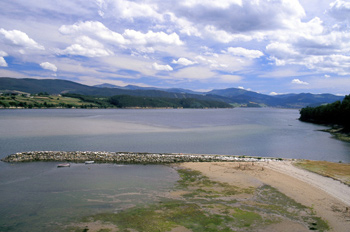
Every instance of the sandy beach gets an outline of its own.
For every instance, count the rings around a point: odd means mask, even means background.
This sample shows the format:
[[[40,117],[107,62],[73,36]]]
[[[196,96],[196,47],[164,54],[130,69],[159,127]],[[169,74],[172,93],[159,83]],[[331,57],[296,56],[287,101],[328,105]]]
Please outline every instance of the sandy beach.
[[[350,187],[330,178],[324,177],[298,168],[292,165],[291,161],[271,161],[267,162],[257,162],[253,163],[249,162],[231,163],[182,163],[181,167],[199,171],[212,180],[246,188],[247,187],[258,187],[265,184],[274,187],[289,197],[302,204],[313,209],[316,214],[327,221],[332,231],[349,231],[350,225]],[[269,231],[309,231],[309,229],[290,221],[284,221],[271,227]]]

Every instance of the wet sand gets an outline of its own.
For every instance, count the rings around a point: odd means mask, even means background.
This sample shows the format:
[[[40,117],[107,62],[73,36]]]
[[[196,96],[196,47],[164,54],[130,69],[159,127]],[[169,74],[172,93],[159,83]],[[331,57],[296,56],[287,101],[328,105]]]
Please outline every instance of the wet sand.
[[[249,162],[213,163],[184,163],[180,165],[184,168],[188,168],[202,172],[206,176],[215,181],[224,182],[237,186],[244,187],[258,187],[265,184],[272,186],[289,197],[302,204],[313,209],[317,216],[321,217],[328,222],[332,231],[349,231],[350,225],[350,187],[342,184],[338,181],[325,177],[294,167],[290,161],[271,161],[269,162],[257,162],[253,163]],[[285,221],[269,228],[270,231],[310,231],[306,228],[303,228],[290,221]]]

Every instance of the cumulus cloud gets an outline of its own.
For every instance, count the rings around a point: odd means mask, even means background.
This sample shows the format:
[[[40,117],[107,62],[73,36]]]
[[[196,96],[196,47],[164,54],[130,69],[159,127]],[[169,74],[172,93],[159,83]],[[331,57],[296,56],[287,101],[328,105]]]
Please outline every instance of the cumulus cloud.
[[[218,1],[206,0],[189,0],[181,2],[181,4],[187,7],[195,7],[202,6],[210,8],[215,8],[226,9],[230,7],[231,5],[235,5],[242,6],[242,0],[222,0]]]
[[[113,45],[127,45],[136,46],[140,45],[144,46],[169,45],[182,45],[183,43],[180,38],[175,32],[168,34],[164,32],[154,32],[150,30],[146,33],[130,29],[126,29],[123,34],[118,33],[111,30],[104,25],[100,22],[96,21],[87,21],[83,22],[79,22],[72,25],[64,25],[59,28],[59,30],[62,34],[71,35],[88,35],[95,38],[111,43]]]
[[[226,50],[231,54],[232,54],[236,56],[240,56],[252,59],[257,58],[258,58],[264,55],[261,51],[257,50],[251,50],[240,47],[230,47]]]
[[[190,1],[186,1],[172,7],[176,15],[183,17],[190,21],[196,22],[202,26],[211,25],[220,30],[235,34],[238,33],[252,31],[269,30],[281,28],[285,28],[291,21],[295,21],[306,15],[305,12],[298,0],[292,0],[288,1],[280,0],[275,1],[263,0],[256,1],[246,0],[237,0],[211,1],[207,0],[205,1],[194,0]],[[169,4],[173,4],[173,2],[169,2]]]
[[[146,45],[155,45],[159,44],[166,45],[182,45],[183,43],[180,39],[178,35],[175,33],[167,34],[163,32],[158,32],[148,31],[147,33],[143,33],[138,31],[128,29],[123,33],[123,37],[127,40],[126,41],[127,44]]]
[[[350,20],[350,2],[342,0],[336,0],[330,4],[330,8],[328,12],[335,18],[342,21],[345,20]]]
[[[9,65],[7,63],[3,57],[0,57],[0,67],[6,67]]]
[[[32,39],[25,33],[21,31],[17,30],[11,30],[9,31],[2,28],[0,30],[0,34],[2,34],[5,38],[13,43],[13,44],[24,47],[24,48],[35,49],[44,50],[45,48],[41,45],[36,42]]]
[[[112,52],[104,48],[104,45],[95,40],[92,39],[86,36],[81,36],[76,39],[76,44],[74,44],[68,47],[62,51],[59,51],[60,54],[64,54],[75,55],[90,57],[96,57],[107,56],[112,55]]]
[[[153,68],[154,69],[158,71],[173,71],[173,68],[169,65],[159,65],[159,64],[155,62],[152,66]]]
[[[163,18],[162,14],[158,13],[158,8],[156,4],[149,4],[136,2],[132,1],[122,0],[96,0],[97,3],[100,9],[99,12],[101,16],[108,17],[114,17],[117,15],[119,17],[131,20],[138,17],[147,18],[154,18],[158,20],[162,20]]]
[[[294,79],[290,82],[293,84],[302,85],[309,85],[309,83],[302,81],[299,79]]]
[[[101,22],[95,21],[87,21],[83,22],[79,22],[72,25],[63,25],[59,28],[59,32],[66,35],[73,35],[71,34],[80,35],[93,35],[98,38],[115,43],[120,44],[125,44],[126,42],[123,36],[120,34],[109,29],[103,24]]]
[[[57,69],[56,65],[53,64],[48,62],[44,62],[39,65],[44,69],[51,70],[51,71],[56,72],[57,70]]]
[[[6,52],[2,51],[0,51],[0,67],[7,67],[8,65],[5,59],[4,60],[4,56],[8,56],[8,54]]]
[[[197,62],[192,61],[186,58],[180,58],[177,60],[173,60],[172,63],[177,64],[178,64],[186,66],[196,64]]]

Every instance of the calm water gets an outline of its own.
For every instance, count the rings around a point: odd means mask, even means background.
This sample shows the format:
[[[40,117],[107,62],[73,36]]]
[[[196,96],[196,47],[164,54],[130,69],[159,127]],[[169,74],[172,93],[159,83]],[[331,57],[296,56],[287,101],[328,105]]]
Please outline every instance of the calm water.
[[[298,122],[299,111],[295,110],[262,108],[258,109],[175,110],[83,110],[61,109],[29,110],[0,110],[0,158],[16,152],[39,150],[64,150],[71,151],[78,150],[103,151],[166,152],[216,154],[249,155],[266,157],[271,156],[278,157],[350,162],[350,144],[333,139],[329,133],[317,131],[326,127]],[[74,164],[69,168],[56,168],[57,163],[49,162],[14,164],[0,162],[0,231],[56,231],[59,226],[77,220],[83,216],[105,211],[118,211],[141,203],[157,201],[158,197],[171,188],[179,177],[171,167],[150,165],[126,165],[98,164],[94,165]]]
[[[299,110],[265,108],[259,109],[247,109],[238,108],[234,109],[184,110],[90,110],[55,109],[35,110],[0,110],[0,156],[3,157],[14,152],[38,150],[77,150],[106,151],[165,152],[246,155],[266,157],[270,156],[288,158],[303,158],[307,159],[350,162],[350,144],[333,139],[329,133],[316,131],[325,127],[297,121]]]
[[[178,178],[176,171],[169,167],[157,165],[129,165],[95,164],[91,165],[79,164],[71,164],[71,168],[57,168],[54,162],[38,162],[10,165],[1,165],[0,178],[0,231],[62,231],[62,225],[68,225],[79,220],[83,217],[101,212],[117,212],[140,204],[149,203],[159,200],[163,193],[169,191]]]

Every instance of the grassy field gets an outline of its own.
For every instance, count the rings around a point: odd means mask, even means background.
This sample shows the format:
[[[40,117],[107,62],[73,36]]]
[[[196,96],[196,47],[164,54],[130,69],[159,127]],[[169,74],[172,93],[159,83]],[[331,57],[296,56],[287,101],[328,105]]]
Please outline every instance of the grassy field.
[[[350,186],[350,164],[340,163],[336,163],[324,161],[301,160],[294,164],[296,165],[296,166],[307,170],[324,176],[333,178],[338,180]]]
[[[94,107],[98,107],[98,105],[94,103],[89,102],[85,102],[77,98],[50,95],[40,96],[36,95],[32,96],[20,95],[16,95],[12,96],[0,96],[0,107],[11,108],[61,108],[59,107],[66,108],[80,108],[84,106],[92,108]]]

